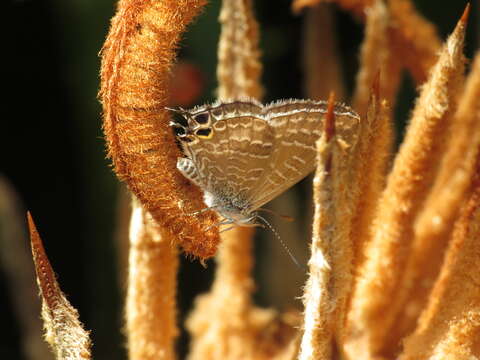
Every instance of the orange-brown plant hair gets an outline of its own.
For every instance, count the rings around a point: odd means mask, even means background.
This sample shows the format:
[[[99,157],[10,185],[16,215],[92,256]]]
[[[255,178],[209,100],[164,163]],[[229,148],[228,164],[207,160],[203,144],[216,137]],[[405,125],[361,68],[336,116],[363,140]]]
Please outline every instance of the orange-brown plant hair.
[[[129,188],[151,214],[155,220],[173,234],[186,252],[201,258],[214,256],[219,240],[218,229],[215,225],[208,231],[204,230],[217,222],[216,215],[210,211],[194,216],[184,215],[206,207],[202,201],[201,192],[177,171],[176,162],[181,153],[177,148],[169,126],[169,115],[165,107],[168,101],[168,87],[170,71],[175,55],[175,49],[182,32],[205,4],[205,0],[169,0],[158,2],[135,0],[121,0],[102,51],[101,84],[100,96],[104,113],[104,129],[108,150],[108,156],[112,159],[115,172],[119,178],[126,182]]]

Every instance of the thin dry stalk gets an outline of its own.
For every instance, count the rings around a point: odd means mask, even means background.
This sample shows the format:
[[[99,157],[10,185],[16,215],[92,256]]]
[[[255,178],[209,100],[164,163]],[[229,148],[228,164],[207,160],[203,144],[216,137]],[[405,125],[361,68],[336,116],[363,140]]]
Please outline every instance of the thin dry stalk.
[[[441,41],[437,33],[435,26],[418,13],[411,0],[388,0],[388,6],[392,21],[392,25],[390,28],[390,37],[393,47],[392,51],[395,56],[402,61],[403,65],[408,68],[415,80],[417,85],[421,85],[426,81],[431,69],[438,59],[438,53],[441,48]]]
[[[391,25],[388,9],[382,0],[376,0],[371,7],[366,9],[366,19],[365,38],[362,44],[360,55],[360,68],[357,74],[355,91],[353,96],[352,103],[353,108],[360,114],[362,118],[365,117],[371,94],[371,88],[379,72],[381,73],[379,93],[382,98],[386,99],[391,109],[395,106],[395,100],[400,80],[401,70],[401,66],[397,55],[392,51],[388,34],[388,29]],[[389,138],[391,139],[392,135],[390,134]]]
[[[129,279],[126,303],[126,328],[128,341],[129,359],[134,360],[175,359],[174,341],[178,333],[176,325],[176,280],[178,265],[177,249],[171,234],[159,226],[148,212],[142,208],[138,201],[134,201],[130,229]]]
[[[311,249],[311,257],[309,261],[309,277],[306,284],[303,300],[305,308],[304,319],[304,332],[301,342],[299,359],[327,359],[332,356],[334,336],[342,333],[348,296],[351,288],[351,279],[353,260],[353,245],[350,235],[352,208],[354,202],[351,190],[351,162],[357,139],[358,134],[354,129],[350,134],[351,138],[342,133],[344,129],[335,127],[335,116],[333,110],[333,95],[329,101],[329,109],[325,117],[325,132],[317,143],[318,155],[318,163],[316,175],[314,181],[314,195],[315,211]]]
[[[325,132],[317,143],[318,155],[318,162],[316,174],[314,180],[314,195],[315,211],[311,249],[311,256],[309,262],[309,276],[305,287],[304,298],[305,312],[304,319],[304,332],[301,342],[299,360],[316,359],[329,359],[332,354],[332,346],[334,326],[334,299],[328,288],[332,278],[331,255],[331,245],[336,239],[338,226],[336,214],[338,210],[335,205],[336,200],[335,183],[339,181],[338,177],[342,175],[333,170],[337,170],[336,163],[332,169],[333,153],[339,151],[336,138],[327,132],[327,121],[325,127]],[[330,118],[332,118],[333,111],[330,111]],[[330,122],[334,121],[334,117]]]
[[[307,10],[304,19],[303,37],[304,41],[303,50],[304,85],[305,93],[310,99],[321,100],[328,98],[329,93],[332,91],[336,94],[337,100],[345,101],[345,94],[344,83],[341,71],[337,45],[337,38],[335,30],[335,22],[332,11],[332,6],[325,4],[320,4]]]
[[[91,343],[88,332],[84,330],[78,318],[78,313],[76,309],[72,307],[61,290],[56,280],[54,272],[47,257],[41,240],[30,213],[27,213],[32,251],[40,294],[42,301],[42,317],[44,322],[45,334],[45,339],[54,353],[57,360],[68,360],[91,359],[91,352],[90,354]]]
[[[263,89],[260,83],[260,79],[262,68],[260,58],[258,25],[253,14],[252,0],[223,0],[220,14],[221,32],[218,49],[218,61],[217,76],[219,84],[218,90],[218,99],[236,99],[244,97],[249,97],[257,99],[261,99],[263,93]]]
[[[251,302],[251,296],[254,286],[251,276],[252,264],[251,252],[253,229],[238,227],[222,233],[222,242],[217,257],[218,267],[211,292],[196,299],[195,310],[188,320],[187,326],[192,335],[192,344],[189,359],[251,359],[264,358],[257,354],[258,339],[265,325],[273,319],[275,315],[274,311],[254,309]]]
[[[471,196],[460,211],[460,216],[455,226],[452,238],[442,270],[432,292],[428,305],[420,318],[418,326],[414,333],[405,340],[405,351],[400,360],[427,359],[464,360],[477,359],[480,355],[480,348],[478,340],[480,332],[480,298],[479,293],[480,275],[480,244],[478,240],[480,236],[480,158],[477,158],[476,171],[471,185],[473,192]],[[480,121],[480,113],[476,112],[476,121]]]
[[[358,187],[353,219],[351,236],[354,242],[355,252],[354,262],[357,271],[364,260],[364,246],[372,239],[371,227],[380,196],[385,187],[388,163],[390,159],[393,137],[392,125],[390,116],[391,112],[386,100],[381,101],[379,89],[380,83],[379,73],[371,86],[370,98],[364,119],[361,123],[358,146],[354,156],[356,160],[353,166],[354,178],[350,181]]]
[[[104,129],[108,147],[108,154],[112,159],[116,174],[125,182],[141,203],[164,228],[172,233],[185,251],[201,258],[207,258],[214,255],[219,240],[218,229],[215,225],[208,232],[204,229],[219,221],[211,210],[195,216],[185,215],[205,207],[201,192],[176,170],[176,161],[181,155],[169,125],[170,117],[165,107],[168,102],[168,83],[176,46],[183,31],[205,4],[205,0],[173,0],[161,1],[121,0],[118,5],[117,13],[113,19],[110,31],[102,51],[101,88],[100,94],[104,112]]]
[[[456,220],[459,208],[467,195],[471,179],[475,170],[475,162],[480,144],[480,105],[478,101],[480,97],[480,56],[477,56],[472,72],[468,80],[452,125],[452,130],[455,134],[450,140],[438,176],[425,204],[425,208],[416,220],[415,229],[415,237],[409,261],[406,267],[402,286],[397,293],[397,297],[402,303],[401,307],[409,310],[399,313],[394,330],[398,335],[394,338],[400,338],[412,332],[415,327],[420,311],[426,306],[427,298],[438,275],[444,258],[444,254],[450,239],[454,221]]]
[[[432,70],[429,80],[423,87],[413,113],[406,137],[396,158],[393,169],[389,176],[387,186],[380,200],[372,231],[373,238],[366,248],[366,262],[355,290],[351,306],[349,343],[350,353],[358,359],[359,353],[366,358],[387,353],[396,349],[385,349],[384,345],[388,342],[395,319],[399,311],[396,294],[401,282],[413,238],[413,225],[434,179],[443,150],[456,105],[456,99],[462,88],[464,64],[463,47],[466,17],[462,17],[453,33],[447,41],[442,51],[438,62]],[[399,342],[391,340],[395,344]]]

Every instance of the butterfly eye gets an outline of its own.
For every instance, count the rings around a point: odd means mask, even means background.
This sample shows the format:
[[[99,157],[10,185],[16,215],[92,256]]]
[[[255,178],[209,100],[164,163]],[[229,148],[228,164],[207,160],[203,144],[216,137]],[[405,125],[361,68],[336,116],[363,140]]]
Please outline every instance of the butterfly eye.
[[[175,126],[174,125],[173,130],[176,136],[182,136],[186,135],[186,129],[183,127],[179,126]]]
[[[209,128],[205,129],[198,129],[195,133],[198,137],[203,138],[207,138],[207,139],[212,137],[212,130]]]
[[[208,123],[209,119],[209,114],[206,112],[198,114],[194,117],[194,119],[197,123],[201,125],[206,124]]]
[[[176,113],[173,113],[173,119],[172,121],[173,125],[177,125],[186,128],[188,127],[188,123],[187,119],[180,114]]]

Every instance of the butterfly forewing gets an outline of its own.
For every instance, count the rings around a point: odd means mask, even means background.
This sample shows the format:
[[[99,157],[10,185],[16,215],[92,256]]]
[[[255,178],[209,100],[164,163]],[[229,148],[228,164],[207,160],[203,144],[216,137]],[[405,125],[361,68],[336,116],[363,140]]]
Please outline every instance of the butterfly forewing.
[[[262,108],[255,103],[243,102],[234,102],[211,107],[201,108],[193,113],[192,118],[206,110],[210,115],[212,119],[209,125],[212,130],[211,136],[183,144],[186,152],[196,167],[195,173],[188,172],[189,168],[185,167],[182,171],[186,177],[192,180],[205,190],[213,194],[221,196],[242,197],[243,201],[254,187],[256,182],[267,166],[274,143],[274,136],[269,124],[263,119]]]

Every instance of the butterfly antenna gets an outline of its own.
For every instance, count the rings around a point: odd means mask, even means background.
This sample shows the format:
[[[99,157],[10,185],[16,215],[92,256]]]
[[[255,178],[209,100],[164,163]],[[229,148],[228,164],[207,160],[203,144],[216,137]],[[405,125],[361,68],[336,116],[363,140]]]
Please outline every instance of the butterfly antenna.
[[[283,241],[278,233],[273,227],[266,219],[261,216],[257,214],[256,217],[257,217],[263,221],[274,234],[280,242],[287,253],[290,257],[291,259],[298,268],[305,270],[306,268],[307,267],[301,265],[294,256],[284,241]]]

